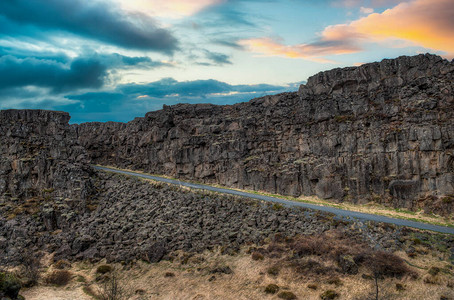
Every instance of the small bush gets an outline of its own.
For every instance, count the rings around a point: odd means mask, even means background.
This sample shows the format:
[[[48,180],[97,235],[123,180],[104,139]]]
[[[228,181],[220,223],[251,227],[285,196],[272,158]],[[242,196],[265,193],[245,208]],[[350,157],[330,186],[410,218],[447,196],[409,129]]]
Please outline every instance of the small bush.
[[[104,274],[112,272],[113,269],[112,266],[108,265],[101,265],[97,267],[96,272],[98,274]]]
[[[268,246],[267,251],[267,252],[271,254],[270,257],[280,257],[280,255],[286,251],[285,247],[282,246],[278,244],[274,243]]]
[[[252,259],[256,261],[261,260],[265,259],[264,258],[264,257],[261,253],[257,252],[253,252],[251,256]]]
[[[136,295],[145,295],[146,293],[147,292],[143,289],[137,289],[135,292]]]
[[[438,267],[431,267],[428,271],[429,274],[433,276],[435,276],[440,272],[440,268]]]
[[[396,290],[399,291],[404,291],[405,289],[405,288],[402,284],[398,283],[396,283]]]
[[[274,294],[278,292],[280,287],[275,284],[270,284],[265,287],[265,293],[270,294]]]
[[[175,274],[172,272],[166,272],[164,275],[164,277],[175,277]]]
[[[327,280],[328,285],[329,284],[332,284],[338,286],[342,285],[342,282],[339,277],[333,277]]]
[[[278,275],[280,270],[278,266],[271,266],[273,267],[269,267],[267,270],[267,272],[269,275],[276,276]]]
[[[416,245],[421,245],[422,243],[421,239],[417,238],[414,238],[413,240],[413,244]]]
[[[59,286],[63,286],[67,284],[68,284],[71,279],[72,275],[69,271],[65,270],[56,270],[51,273],[47,275],[44,279],[47,284],[50,284]]]
[[[10,273],[2,273],[4,272],[0,273],[0,296],[2,296],[3,295],[12,299],[16,299],[18,297],[21,286],[20,280],[14,275]]]
[[[316,261],[311,259],[306,259],[308,260],[302,259],[304,260],[296,260],[294,261],[290,264],[297,273],[302,274],[316,274],[320,275],[329,273],[333,271],[331,267],[327,267],[320,263]]]
[[[328,290],[326,291],[320,295],[320,298],[323,300],[327,300],[334,299],[340,296],[339,295],[339,294],[332,290]]]
[[[71,264],[66,260],[59,260],[54,264],[54,268],[59,269],[63,269],[70,268],[71,266]]]
[[[289,291],[285,291],[281,292],[277,295],[278,297],[279,298],[287,300],[297,299],[296,295],[293,293]]]
[[[120,300],[129,299],[125,287],[121,281],[119,279],[116,273],[113,273],[111,277],[104,284],[100,293],[97,297],[101,300]]]
[[[316,290],[318,289],[318,285],[316,284],[308,284],[307,286],[309,289]]]
[[[378,274],[379,276],[392,277],[399,277],[404,275],[413,273],[405,264],[403,259],[398,256],[394,254],[381,251],[376,251],[372,256],[369,262],[365,263],[370,267],[374,274]]]
[[[40,268],[41,266],[39,258],[36,254],[30,251],[25,251],[22,255],[23,273],[22,280],[23,286],[28,288],[33,286],[37,284],[40,277]]]
[[[331,246],[326,240],[321,237],[315,237],[304,237],[299,239],[292,244],[291,248],[297,256],[302,257],[308,255],[321,255],[329,253],[331,250]]]

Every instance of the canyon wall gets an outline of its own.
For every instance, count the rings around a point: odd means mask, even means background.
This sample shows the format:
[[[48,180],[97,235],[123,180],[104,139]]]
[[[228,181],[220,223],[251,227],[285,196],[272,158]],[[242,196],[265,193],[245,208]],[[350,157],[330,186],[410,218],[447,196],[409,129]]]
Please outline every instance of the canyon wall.
[[[128,123],[87,123],[77,126],[80,144],[86,148],[92,162],[228,186],[291,195],[317,195],[321,198],[362,203],[372,201],[415,210],[420,208],[446,215],[453,211],[454,187],[454,63],[433,55],[426,54],[383,61],[360,66],[326,71],[309,78],[307,84],[301,86],[298,92],[263,97],[235,105],[219,106],[209,104],[164,106],[162,110],[147,113],[144,118],[138,118]]]
[[[84,148],[79,145],[77,138],[77,128],[71,127],[68,123],[70,118],[69,113],[38,110],[5,110],[0,112],[0,203],[4,206],[19,207],[24,200],[42,201],[46,199],[58,199],[75,207],[82,207],[89,196],[91,187],[90,180],[91,169],[87,163],[87,156]]]

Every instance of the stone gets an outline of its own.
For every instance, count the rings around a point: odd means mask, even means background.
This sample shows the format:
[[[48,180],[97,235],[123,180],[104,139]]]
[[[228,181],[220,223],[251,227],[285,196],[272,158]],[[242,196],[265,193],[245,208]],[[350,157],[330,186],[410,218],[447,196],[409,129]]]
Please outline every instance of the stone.
[[[345,255],[340,257],[339,256],[338,262],[340,267],[344,273],[352,275],[358,274],[358,266],[351,255]]]
[[[145,260],[150,263],[156,263],[162,260],[165,255],[168,253],[167,246],[164,242],[157,242],[149,246],[147,251],[145,254]]]

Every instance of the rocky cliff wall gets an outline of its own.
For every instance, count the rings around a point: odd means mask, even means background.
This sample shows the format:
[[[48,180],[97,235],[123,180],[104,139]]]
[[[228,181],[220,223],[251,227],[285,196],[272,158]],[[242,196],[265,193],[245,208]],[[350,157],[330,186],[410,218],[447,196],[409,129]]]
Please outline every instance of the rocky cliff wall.
[[[21,213],[25,210],[33,210],[33,205],[46,200],[57,199],[65,203],[69,203],[74,207],[83,207],[90,194],[90,168],[87,164],[87,156],[84,148],[79,145],[77,138],[77,128],[68,124],[70,117],[68,113],[37,110],[5,110],[0,112],[0,202],[2,206],[10,208],[9,214]]]
[[[327,199],[358,202],[372,201],[412,209],[422,208],[441,214],[451,214],[454,204],[454,63],[433,55],[426,54],[412,57],[402,57],[352,68],[336,69],[315,75],[295,93],[287,93],[254,99],[249,102],[228,106],[217,106],[208,104],[164,106],[163,110],[149,113],[128,123],[86,123],[78,126],[79,141],[87,150],[93,162],[229,186],[290,195],[315,195]]]

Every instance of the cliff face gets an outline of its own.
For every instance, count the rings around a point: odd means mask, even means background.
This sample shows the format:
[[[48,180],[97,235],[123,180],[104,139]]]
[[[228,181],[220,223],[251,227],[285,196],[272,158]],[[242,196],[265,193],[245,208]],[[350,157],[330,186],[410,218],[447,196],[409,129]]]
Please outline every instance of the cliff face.
[[[6,110],[0,112],[0,202],[10,205],[12,209],[27,209],[44,199],[59,199],[79,207],[87,199],[90,187],[89,176],[91,171],[88,165],[85,149],[78,144],[76,127],[71,127],[68,123],[70,117],[68,113],[37,110]],[[21,201],[34,199],[33,204],[29,203],[24,205]]]
[[[288,93],[254,99],[249,102],[230,106],[217,106],[208,104],[164,106],[163,110],[149,113],[128,123],[88,123],[79,125],[79,140],[88,151],[93,162],[143,170],[149,172],[229,186],[293,195],[316,195],[320,197],[364,202],[370,200],[412,209],[423,208],[440,213],[451,213],[452,207],[450,195],[454,194],[454,83],[453,79],[454,63],[433,55],[419,55],[324,72],[311,77],[306,85],[302,85],[297,93]]]

